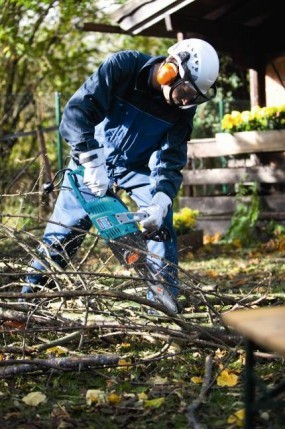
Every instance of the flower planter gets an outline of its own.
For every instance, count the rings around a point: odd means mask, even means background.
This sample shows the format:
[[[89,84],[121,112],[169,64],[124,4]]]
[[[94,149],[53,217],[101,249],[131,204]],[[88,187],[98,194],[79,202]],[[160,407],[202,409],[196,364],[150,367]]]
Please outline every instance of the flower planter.
[[[217,133],[215,137],[217,145],[221,147],[226,147],[228,151],[232,154],[263,152],[285,151],[285,129],[280,130],[260,131],[248,131],[238,132],[231,134],[226,132],[222,133]]]
[[[178,235],[178,244],[179,256],[184,255],[203,246],[203,230],[193,230],[186,234],[180,235]]]

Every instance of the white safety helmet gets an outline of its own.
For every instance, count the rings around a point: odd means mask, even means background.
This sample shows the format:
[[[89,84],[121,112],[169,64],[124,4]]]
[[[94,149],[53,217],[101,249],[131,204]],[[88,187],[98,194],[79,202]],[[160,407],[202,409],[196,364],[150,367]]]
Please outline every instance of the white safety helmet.
[[[216,88],[215,83],[219,73],[219,59],[216,51],[209,43],[201,39],[193,38],[189,38],[181,41],[175,44],[168,49],[168,54],[176,60],[179,72],[180,82],[188,83],[190,87],[194,88],[198,95],[195,100],[195,104],[200,104],[213,98],[216,94]],[[171,85],[170,98],[174,89],[179,83],[179,78]],[[188,106],[183,107],[187,108]]]
[[[187,81],[190,73],[193,80],[201,93],[206,94],[209,89],[215,82],[218,76],[219,70],[219,61],[218,56],[214,48],[207,42],[203,40],[195,38],[183,40],[170,47],[168,50],[169,55],[175,58],[179,67],[179,73],[181,78]]]

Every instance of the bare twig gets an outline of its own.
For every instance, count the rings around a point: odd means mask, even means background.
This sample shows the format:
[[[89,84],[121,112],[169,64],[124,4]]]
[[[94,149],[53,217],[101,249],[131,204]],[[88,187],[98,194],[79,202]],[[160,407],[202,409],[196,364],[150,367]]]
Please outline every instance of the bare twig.
[[[50,368],[61,370],[79,370],[87,369],[91,367],[96,367],[117,366],[119,362],[119,355],[86,355],[88,356],[56,358],[44,359],[21,360],[13,361],[15,364],[0,368],[0,375],[3,379],[9,377],[13,375],[36,371],[40,369],[52,369]]]
[[[205,370],[204,377],[202,385],[201,390],[198,397],[188,406],[187,411],[187,416],[189,424],[192,425],[193,429],[202,429],[202,427],[196,419],[194,414],[195,412],[205,400],[206,396],[211,385],[212,363],[212,355],[207,355],[205,361]]]

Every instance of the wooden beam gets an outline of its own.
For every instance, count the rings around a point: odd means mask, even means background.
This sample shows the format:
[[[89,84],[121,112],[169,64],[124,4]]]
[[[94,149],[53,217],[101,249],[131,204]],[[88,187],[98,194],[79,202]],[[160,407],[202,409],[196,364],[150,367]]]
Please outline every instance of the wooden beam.
[[[179,208],[190,207],[194,210],[199,210],[200,216],[230,216],[235,212],[237,201],[236,196],[227,196],[223,195],[219,196],[206,196],[184,197],[179,197]],[[260,196],[262,210],[260,211],[267,214],[269,218],[271,214],[275,218],[279,217],[285,219],[284,204],[284,196],[280,194],[280,195]],[[245,204],[250,204],[250,197],[244,197],[241,201]]]
[[[78,30],[83,31],[87,31],[105,33],[106,33],[130,34],[129,33],[121,29],[122,28],[118,25],[113,25],[97,23],[89,22],[77,22],[75,26]]]
[[[112,33],[122,34],[126,34],[131,36],[135,36],[129,31],[124,31],[121,27],[117,25],[102,24],[98,23],[86,22],[84,23],[77,23],[76,28],[81,31],[87,31],[94,32],[107,33],[114,34]],[[162,22],[151,28],[144,30],[141,34],[142,36],[149,37],[167,38],[172,39],[176,39],[177,35],[176,31],[167,31],[165,24]]]
[[[138,6],[131,11],[124,13],[123,9],[119,8],[112,16],[121,27],[124,31],[130,31],[134,34],[138,34],[147,28],[151,27],[159,21],[163,20],[166,15],[171,15],[178,10],[184,8],[184,7],[196,0],[163,0],[163,2],[160,0],[153,0],[150,2],[143,2]]]
[[[275,168],[268,166],[259,166],[255,167],[248,167],[226,168],[203,169],[191,170],[186,170],[182,172],[183,176],[183,186],[202,185],[232,184],[237,184],[243,182],[250,183],[254,182],[263,183],[285,183],[285,168]]]

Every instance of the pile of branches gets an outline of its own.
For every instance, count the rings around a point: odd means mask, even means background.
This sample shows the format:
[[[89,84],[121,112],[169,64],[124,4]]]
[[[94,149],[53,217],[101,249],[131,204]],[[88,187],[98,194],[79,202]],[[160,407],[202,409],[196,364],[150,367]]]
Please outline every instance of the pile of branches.
[[[1,238],[6,240],[15,249],[10,255],[3,258],[1,264],[0,326],[3,340],[0,345],[0,352],[6,357],[0,361],[0,377],[9,377],[18,373],[51,370],[69,370],[118,365],[123,357],[116,354],[104,353],[83,355],[86,344],[107,342],[109,344],[132,339],[142,339],[152,342],[158,342],[161,346],[155,356],[149,356],[145,359],[162,358],[166,357],[171,344],[198,345],[199,347],[230,348],[240,344],[241,338],[224,326],[220,316],[224,310],[251,306],[255,297],[238,297],[219,293],[217,285],[207,284],[198,278],[194,278],[178,266],[181,313],[175,314],[157,302],[152,302],[146,299],[147,283],[145,279],[129,273],[117,267],[106,249],[102,252],[96,234],[89,248],[77,261],[68,261],[68,268],[64,271],[50,259],[41,256],[41,264],[46,267],[45,275],[49,278],[45,287],[38,286],[34,293],[20,294],[24,277],[30,270],[30,257],[40,258],[35,249],[41,241],[34,234],[1,224]],[[73,357],[58,357],[42,358],[41,353],[57,346],[66,346]],[[88,260],[93,251],[97,251],[95,267],[88,265]],[[19,297],[25,300],[19,303]],[[150,310],[155,310],[155,315]]]

